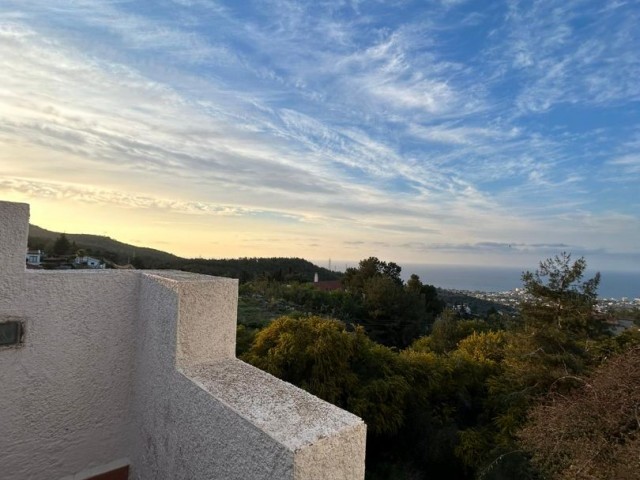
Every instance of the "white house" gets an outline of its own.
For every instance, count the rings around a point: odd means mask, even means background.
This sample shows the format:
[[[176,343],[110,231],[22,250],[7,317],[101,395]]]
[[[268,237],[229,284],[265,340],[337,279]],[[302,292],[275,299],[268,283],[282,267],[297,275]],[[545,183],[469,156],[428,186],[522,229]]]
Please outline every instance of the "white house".
[[[87,256],[77,256],[73,262],[77,265],[84,265],[89,268],[98,269],[105,269],[105,264],[101,260],[93,257]]]
[[[363,480],[366,427],[361,419],[235,358],[238,280],[172,271],[128,270],[88,270],[53,271],[25,269],[24,254],[28,231],[29,209],[27,204],[0,202],[0,457],[1,480],[51,479],[56,480],[120,479],[145,480]]]
[[[28,250],[26,256],[26,263],[32,265],[39,265],[41,264],[42,256],[43,252],[40,250]]]

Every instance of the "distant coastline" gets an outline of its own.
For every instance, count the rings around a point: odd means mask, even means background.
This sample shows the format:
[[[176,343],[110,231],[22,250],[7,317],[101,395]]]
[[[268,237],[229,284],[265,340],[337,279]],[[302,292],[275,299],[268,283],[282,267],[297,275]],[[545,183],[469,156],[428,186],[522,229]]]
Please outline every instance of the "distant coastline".
[[[405,280],[413,273],[419,275],[422,281],[440,288],[474,291],[493,292],[507,291],[522,287],[521,275],[525,268],[451,265],[402,264],[402,275]],[[599,298],[640,298],[640,272],[601,271],[601,282],[598,291]],[[596,273],[594,272],[587,272],[589,278]]]

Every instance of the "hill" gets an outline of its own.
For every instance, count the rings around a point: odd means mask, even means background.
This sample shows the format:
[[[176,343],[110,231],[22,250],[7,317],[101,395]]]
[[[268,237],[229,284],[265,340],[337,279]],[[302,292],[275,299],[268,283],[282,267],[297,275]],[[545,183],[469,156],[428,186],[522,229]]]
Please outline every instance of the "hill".
[[[318,273],[320,280],[337,280],[342,274],[318,266],[302,258],[286,258],[282,257],[260,258],[254,257],[236,259],[184,259],[176,263],[174,268],[185,271],[226,277],[237,278],[244,282],[259,278],[265,278],[280,281],[291,281],[308,282],[313,281],[314,274]]]
[[[84,234],[66,234],[69,241],[75,243],[78,248],[86,250],[89,255],[104,258],[117,264],[135,263],[136,259],[143,264],[145,268],[175,268],[171,265],[182,259],[172,254],[151,248],[136,246],[117,241],[107,236]],[[59,236],[60,232],[54,232],[29,224],[29,248],[39,249],[48,251]]]
[[[315,273],[319,274],[321,280],[334,280],[339,278],[341,274],[318,266],[304,259],[275,257],[271,258],[207,259],[189,259],[151,248],[136,246],[117,241],[107,236],[84,234],[65,234],[75,249],[84,249],[88,255],[103,259],[121,265],[132,263],[136,268],[155,269],[173,269],[218,276],[237,278],[244,282],[259,278],[266,278],[287,281],[312,281]],[[29,225],[29,248],[50,251],[55,241],[62,233],[44,229],[35,225]]]

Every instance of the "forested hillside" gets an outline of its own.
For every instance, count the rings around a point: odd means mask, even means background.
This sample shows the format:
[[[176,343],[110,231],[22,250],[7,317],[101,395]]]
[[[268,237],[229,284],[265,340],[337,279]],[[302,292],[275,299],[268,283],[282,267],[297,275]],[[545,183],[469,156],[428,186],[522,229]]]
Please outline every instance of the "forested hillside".
[[[138,261],[148,268],[170,268],[176,262],[181,261],[180,257],[162,251],[149,248],[136,246],[117,241],[107,236],[84,234],[65,234],[64,234],[72,245],[68,252],[76,254],[75,250],[83,249],[90,255],[105,259],[122,265]],[[51,253],[56,241],[62,234],[29,224],[29,249],[38,249]]]
[[[309,261],[299,258],[250,258],[228,259],[187,259],[162,251],[123,243],[106,236],[83,234],[64,234],[47,230],[30,224],[28,245],[30,249],[40,249],[52,255],[75,255],[79,249],[85,254],[106,260],[109,265],[131,265],[137,268],[152,269],[174,269],[204,274],[237,278],[242,282],[260,278],[265,278],[278,280],[308,282],[312,281],[316,272],[322,280],[333,280],[339,278],[340,274],[315,265]],[[57,240],[63,238],[66,242],[63,251],[54,252]]]

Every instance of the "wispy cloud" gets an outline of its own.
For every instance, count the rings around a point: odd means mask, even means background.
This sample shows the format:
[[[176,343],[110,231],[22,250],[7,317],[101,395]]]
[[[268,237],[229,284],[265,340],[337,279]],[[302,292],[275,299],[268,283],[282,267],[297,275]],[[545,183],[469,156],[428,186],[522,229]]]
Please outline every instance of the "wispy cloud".
[[[25,194],[32,198],[49,200],[62,199],[85,204],[99,204],[105,206],[111,206],[129,209],[160,210],[173,213],[193,215],[224,216],[268,216],[302,220],[293,215],[257,209],[244,208],[233,205],[223,205],[206,202],[193,202],[149,196],[127,194],[115,190],[95,189],[67,183],[34,181],[26,179],[14,178],[0,179],[0,192],[10,193],[15,192]]]
[[[447,144],[462,145],[476,145],[481,146],[485,144],[489,141],[495,142],[508,140],[518,135],[518,130],[515,126],[509,131],[503,131],[482,127],[462,126],[458,127],[445,124],[435,126],[425,127],[417,125],[410,125],[409,132],[415,136],[429,141]]]
[[[640,53],[628,46],[640,43],[640,37],[636,27],[640,14],[634,2],[618,3],[616,8],[603,8],[599,2],[565,2],[553,0],[532,3],[510,1],[506,25],[511,45],[505,50],[506,58],[514,68],[526,76],[516,104],[524,111],[542,112],[562,103],[577,103],[599,105],[640,99],[640,85],[631,79],[640,75]]]
[[[546,243],[580,248],[580,231],[593,233],[594,226],[614,228],[624,238],[632,238],[638,228],[631,188],[639,173],[637,104],[640,99],[638,37],[639,9],[633,3],[563,2],[558,1],[477,3],[453,0],[426,2],[319,2],[272,0],[256,6],[221,0],[175,0],[155,3],[153,13],[144,2],[103,2],[96,0],[65,2],[7,0],[0,16],[0,165],[4,175],[0,188],[25,198],[66,200],[142,210],[167,210],[176,214],[291,219],[310,228],[306,243],[296,230],[297,245],[322,244],[318,232],[331,232],[344,246],[368,236],[378,239],[365,246],[416,253],[418,244],[442,252],[452,237],[472,250],[499,250],[505,244],[520,250]],[[585,248],[632,249],[629,242],[596,234]]]
[[[608,164],[615,167],[620,170],[623,174],[628,175],[635,175],[640,174],[640,153],[638,154],[631,154],[616,158],[608,162]]]

